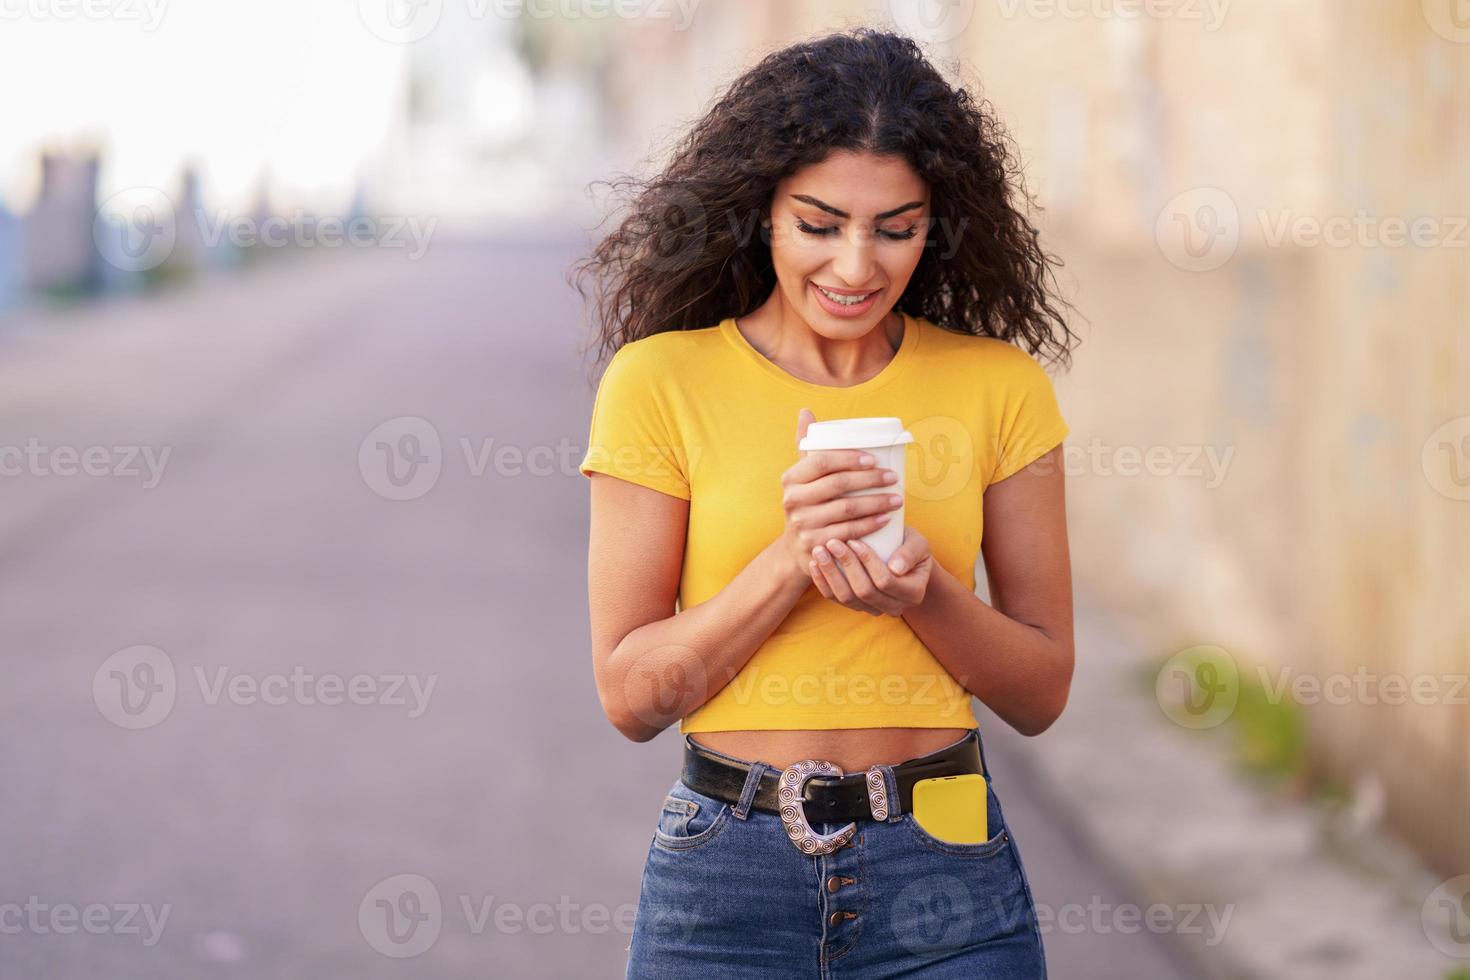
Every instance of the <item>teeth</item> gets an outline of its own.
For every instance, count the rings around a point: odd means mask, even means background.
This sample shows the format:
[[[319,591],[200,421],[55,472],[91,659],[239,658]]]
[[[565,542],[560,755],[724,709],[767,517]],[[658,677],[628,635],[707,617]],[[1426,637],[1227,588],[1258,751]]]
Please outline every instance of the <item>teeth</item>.
[[[818,285],[818,290],[825,296],[831,300],[841,305],[855,305],[866,301],[873,293],[869,293],[858,296],[840,296],[824,289]]]

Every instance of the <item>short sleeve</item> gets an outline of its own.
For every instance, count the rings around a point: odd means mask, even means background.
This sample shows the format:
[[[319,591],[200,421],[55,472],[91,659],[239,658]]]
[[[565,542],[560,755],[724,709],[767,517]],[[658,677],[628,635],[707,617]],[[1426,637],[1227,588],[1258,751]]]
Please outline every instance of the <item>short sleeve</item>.
[[[1027,352],[1011,346],[1012,353],[1006,358],[1005,397],[1001,418],[995,467],[990,482],[994,484],[1023,469],[1061,443],[1069,433],[1069,428],[1061,413],[1050,377],[1039,363]]]
[[[660,385],[668,378],[654,354],[658,352],[641,341],[632,341],[617,350],[603,374],[594,401],[587,450],[578,470],[589,478],[594,471],[608,474],[688,501],[691,497],[690,483],[684,462],[687,458],[667,406],[660,396]]]

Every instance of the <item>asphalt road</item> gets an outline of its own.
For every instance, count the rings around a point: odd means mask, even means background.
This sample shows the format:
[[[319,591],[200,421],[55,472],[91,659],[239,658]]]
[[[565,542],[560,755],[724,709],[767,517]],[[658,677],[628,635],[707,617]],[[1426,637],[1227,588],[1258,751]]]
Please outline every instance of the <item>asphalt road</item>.
[[[562,278],[576,252],[570,241],[435,243],[418,262],[392,250],[288,256],[166,293],[0,319],[0,450],[11,447],[0,496],[0,978],[620,977],[650,829],[679,762],[676,730],[643,745],[625,742],[602,717],[591,677],[586,614],[587,480],[577,473],[593,394],[578,350],[582,309]],[[986,748],[1041,905],[1125,900],[1073,846],[1007,761],[1008,730],[993,720]],[[1052,929],[1046,937],[1053,978],[1178,977],[1147,936]]]

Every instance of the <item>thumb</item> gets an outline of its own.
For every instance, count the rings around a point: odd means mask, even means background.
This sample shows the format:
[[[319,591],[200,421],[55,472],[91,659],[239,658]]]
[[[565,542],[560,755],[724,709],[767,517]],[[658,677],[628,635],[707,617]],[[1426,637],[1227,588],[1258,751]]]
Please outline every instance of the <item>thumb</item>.
[[[800,442],[806,435],[809,424],[815,420],[814,413],[808,408],[803,407],[799,412],[798,416],[797,437],[797,444],[799,449]]]
[[[909,541],[912,535],[912,528],[905,528],[903,541],[890,557],[888,564],[889,569],[896,574],[904,574],[915,564],[914,557],[911,553],[913,549],[909,548]]]

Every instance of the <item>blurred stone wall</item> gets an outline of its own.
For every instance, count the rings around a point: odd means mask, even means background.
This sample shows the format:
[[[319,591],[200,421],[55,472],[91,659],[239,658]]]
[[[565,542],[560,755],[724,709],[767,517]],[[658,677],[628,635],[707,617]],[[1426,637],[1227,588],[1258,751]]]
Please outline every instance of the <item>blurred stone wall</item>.
[[[1470,713],[1460,681],[1470,669],[1470,603],[1465,602],[1470,539],[1470,229],[1470,36],[1417,4],[1303,2],[1231,4],[1218,28],[1178,17],[1069,19],[980,15],[967,33],[969,62],[1019,139],[1044,208],[1048,239],[1067,259],[1085,322],[1075,370],[1057,381],[1079,455],[1068,486],[1078,579],[1126,613],[1157,655],[1205,642],[1225,647],[1250,677],[1305,677],[1337,688],[1302,697],[1312,772],[1386,795],[1388,820],[1446,872],[1470,864]],[[1224,478],[1190,475],[1187,456],[1214,447]],[[1128,471],[1129,450],[1171,460],[1155,474]],[[1426,699],[1393,687],[1393,674],[1420,685]]]

